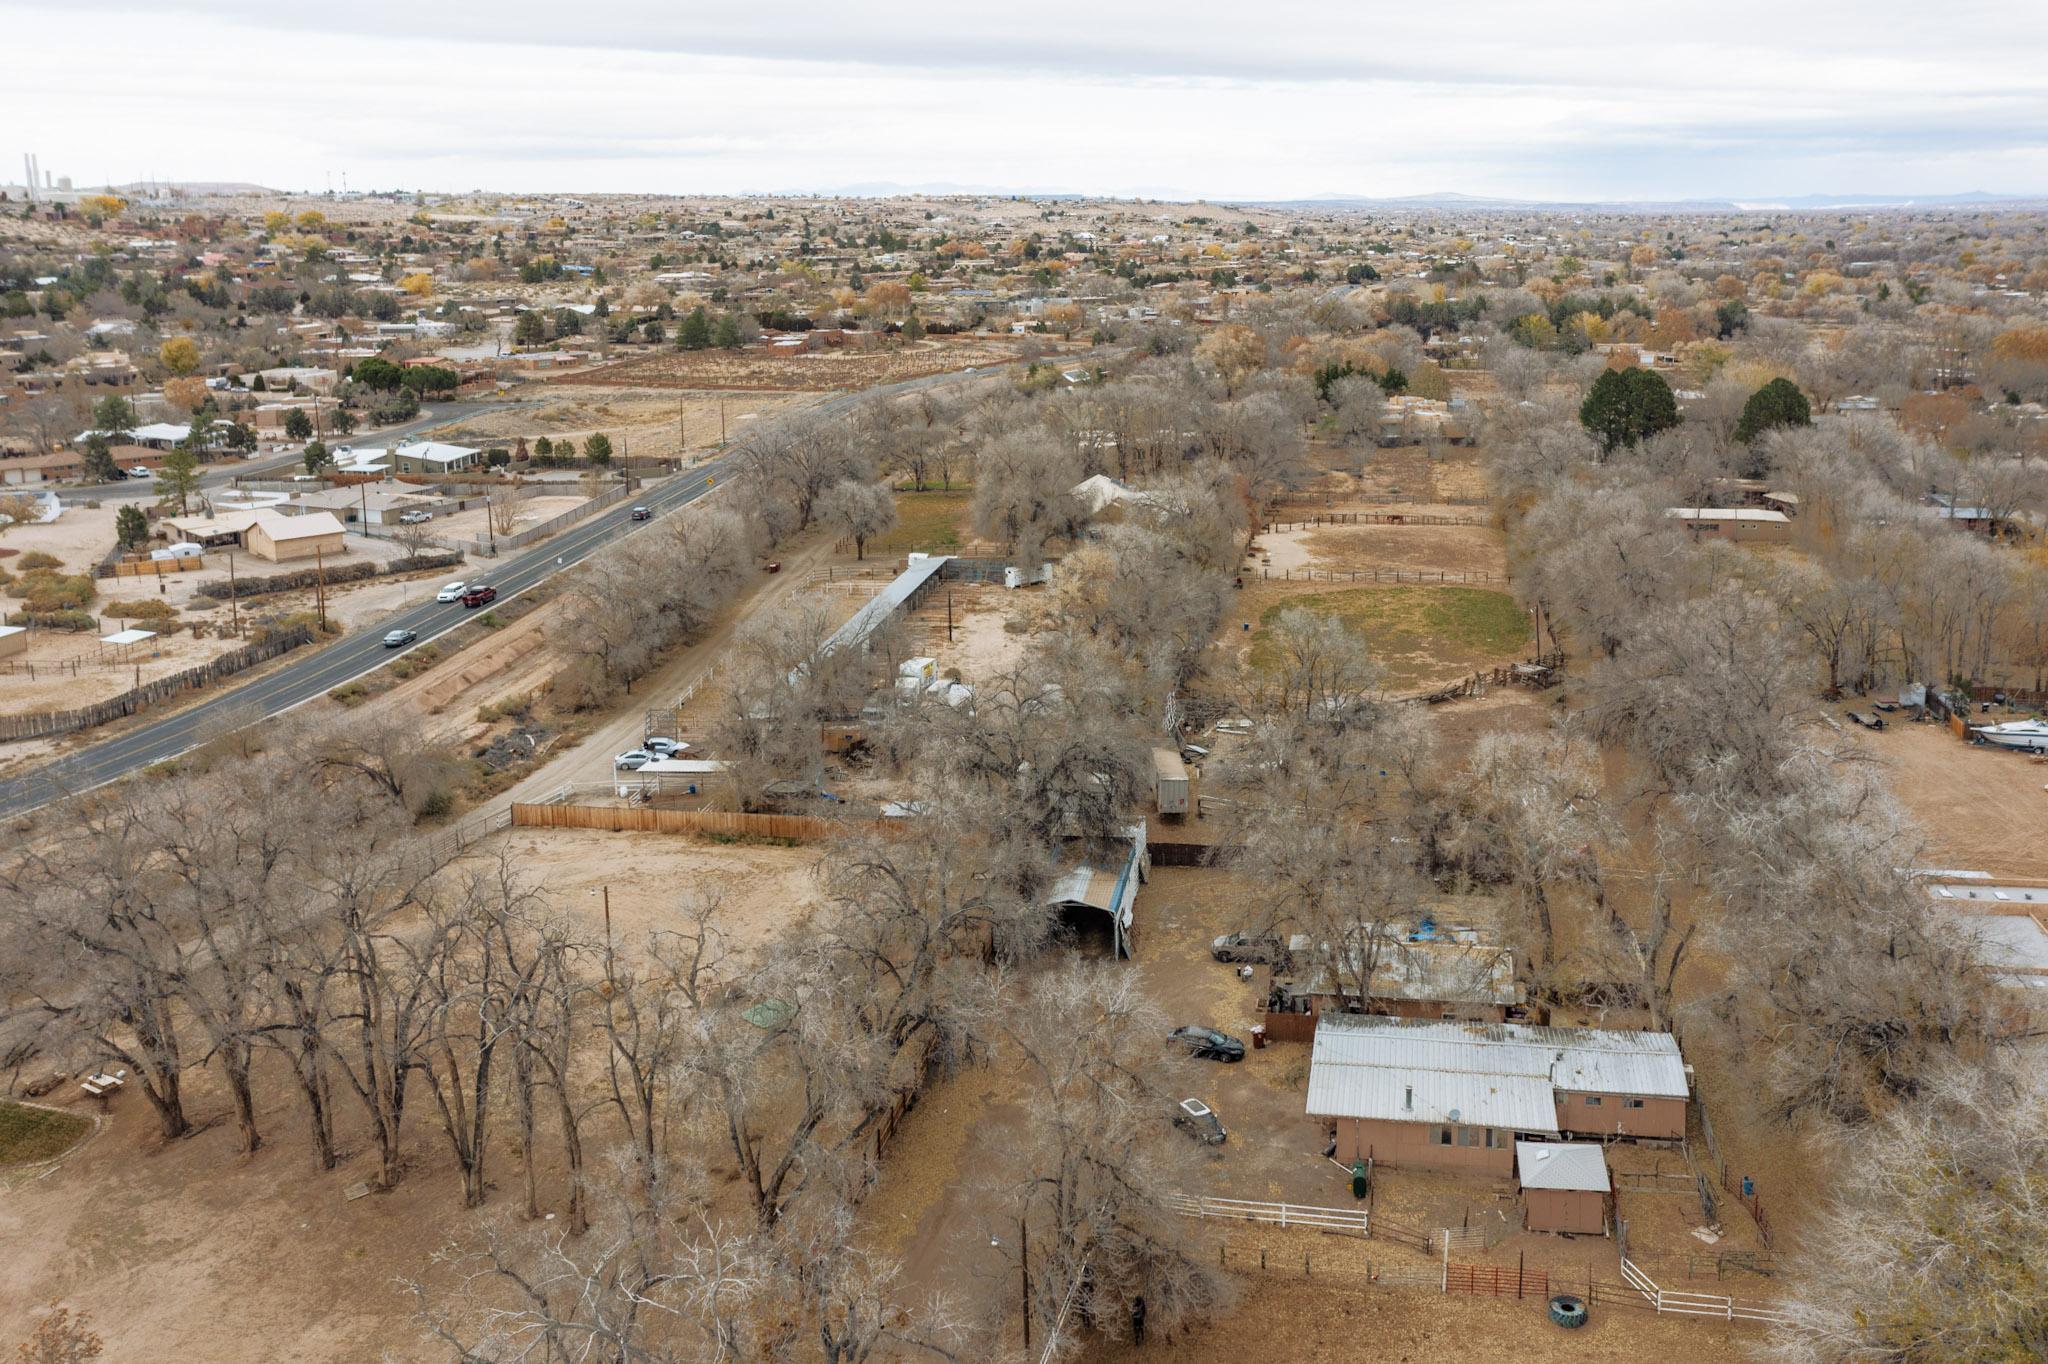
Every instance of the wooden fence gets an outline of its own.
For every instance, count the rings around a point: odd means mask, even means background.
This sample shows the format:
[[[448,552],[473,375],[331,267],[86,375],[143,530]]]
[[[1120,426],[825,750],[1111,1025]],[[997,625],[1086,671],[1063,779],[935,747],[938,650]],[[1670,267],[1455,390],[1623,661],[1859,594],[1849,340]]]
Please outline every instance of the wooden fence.
[[[1336,570],[1310,568],[1286,569],[1276,574],[1269,569],[1261,568],[1258,573],[1261,580],[1343,583],[1410,583],[1427,585],[1484,583],[1489,584],[1506,582],[1505,576],[1486,572],[1464,572],[1445,570],[1406,570],[1402,569]]]
[[[95,574],[98,579],[143,576],[162,576],[205,567],[204,555],[159,559],[117,560],[99,565]]]
[[[1364,1208],[1336,1208],[1177,1194],[1170,1194],[1165,1201],[1168,1208],[1185,1216],[1209,1219],[1237,1220],[1271,1225],[1347,1232],[1361,1237],[1370,1235],[1370,1213]]]
[[[1285,1013],[1267,1012],[1262,1015],[1260,1025],[1264,1028],[1268,1042],[1312,1042],[1317,1021],[1317,1015],[1309,1013]]]
[[[1619,1261],[1623,1280],[1658,1312],[1780,1324],[1790,1322],[1790,1315],[1782,1309],[1768,1305],[1743,1302],[1727,1296],[1678,1290],[1665,1290],[1625,1256]]]
[[[810,841],[823,840],[847,831],[854,821],[809,816],[653,809],[642,807],[515,803],[512,808],[512,824],[519,827],[564,828],[691,834],[705,834]]]
[[[105,701],[75,710],[0,716],[0,741],[35,738],[76,732],[133,715],[149,706],[223,678],[311,641],[311,629],[300,627],[262,642],[250,644],[219,656],[205,664],[151,681]]]
[[[1408,512],[1330,512],[1295,520],[1267,522],[1259,533],[1283,533],[1322,526],[1359,525],[1487,526],[1490,522],[1478,517]]]

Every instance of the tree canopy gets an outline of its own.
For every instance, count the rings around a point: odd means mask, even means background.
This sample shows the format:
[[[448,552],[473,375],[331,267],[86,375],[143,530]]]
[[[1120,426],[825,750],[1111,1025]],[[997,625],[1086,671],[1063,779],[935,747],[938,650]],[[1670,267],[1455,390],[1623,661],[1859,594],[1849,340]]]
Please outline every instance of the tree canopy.
[[[1652,371],[1634,367],[1602,372],[1579,409],[1580,424],[1601,442],[1604,453],[1610,454],[1619,447],[1633,447],[1648,437],[1678,425],[1681,420],[1671,388],[1664,378]]]

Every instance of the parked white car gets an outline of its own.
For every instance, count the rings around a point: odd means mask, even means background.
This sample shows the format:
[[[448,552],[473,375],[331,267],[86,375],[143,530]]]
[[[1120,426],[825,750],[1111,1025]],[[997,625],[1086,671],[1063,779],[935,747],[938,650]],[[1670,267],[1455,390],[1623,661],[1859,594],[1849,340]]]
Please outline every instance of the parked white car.
[[[411,525],[426,524],[433,519],[432,513],[425,510],[412,510],[401,513],[399,520],[400,524]]]
[[[662,737],[648,738],[643,743],[644,750],[660,758],[672,758],[691,749],[690,743]]]
[[[637,770],[654,760],[654,755],[644,750],[631,750],[616,756],[614,760],[615,770]]]
[[[437,603],[451,603],[459,601],[467,589],[467,584],[463,582],[456,582],[446,586],[437,593],[435,599]]]

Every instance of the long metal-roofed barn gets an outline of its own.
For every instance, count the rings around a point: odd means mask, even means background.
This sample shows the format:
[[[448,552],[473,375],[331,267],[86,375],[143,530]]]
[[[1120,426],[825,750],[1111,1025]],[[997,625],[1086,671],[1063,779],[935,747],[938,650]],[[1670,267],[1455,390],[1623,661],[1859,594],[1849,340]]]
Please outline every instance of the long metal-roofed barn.
[[[1575,1134],[1677,1141],[1683,1137],[1691,1083],[1676,1042],[1669,1033],[1415,1020],[1366,1015],[1324,1014],[1317,1022],[1305,1112],[1335,1133],[1341,1161],[1370,1157],[1389,1164],[1510,1172],[1515,1137]]]
[[[916,609],[923,597],[942,576],[952,556],[912,554],[905,570],[867,602],[825,640],[818,650],[819,657],[826,657],[844,649],[863,647],[880,627],[899,613]]]

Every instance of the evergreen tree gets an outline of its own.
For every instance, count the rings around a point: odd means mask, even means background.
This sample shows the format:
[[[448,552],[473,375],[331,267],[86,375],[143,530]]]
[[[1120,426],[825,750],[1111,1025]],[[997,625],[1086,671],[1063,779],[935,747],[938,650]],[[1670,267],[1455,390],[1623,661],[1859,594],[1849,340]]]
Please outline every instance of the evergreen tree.
[[[303,453],[303,463],[308,474],[318,474],[323,469],[332,465],[334,461],[326,446],[317,439],[307,444]]]
[[[1612,454],[1616,448],[1636,446],[1641,440],[1677,425],[1680,420],[1675,398],[1667,382],[1653,371],[1633,367],[1622,370],[1606,370],[1598,377],[1580,409],[1581,426],[1601,441],[1604,454]]]
[[[602,433],[595,433],[586,440],[584,447],[585,457],[594,465],[608,465],[613,455],[613,447],[607,436]]]
[[[712,338],[710,322],[704,309],[700,306],[692,311],[678,329],[678,345],[685,349],[694,350],[706,349],[710,346]]]
[[[133,404],[126,398],[117,394],[101,399],[93,406],[92,415],[95,429],[103,433],[111,440],[118,439],[132,432],[138,424]]]
[[[314,432],[310,419],[303,410],[295,409],[287,414],[284,425],[285,434],[291,439],[302,441],[309,439]]]
[[[132,550],[146,541],[150,535],[147,517],[140,507],[132,503],[125,503],[117,509],[115,526],[118,544],[124,549]]]
[[[1801,390],[1787,379],[1781,377],[1773,379],[1754,392],[1747,400],[1734,434],[1736,441],[1748,444],[1763,432],[1776,427],[1811,425],[1811,410],[1808,400]]]
[[[85,476],[88,481],[101,483],[114,481],[121,477],[113,459],[107,439],[97,429],[85,442],[83,463]]]
[[[516,344],[525,345],[535,345],[544,343],[546,339],[546,326],[544,318],[538,312],[530,310],[519,315],[514,330],[514,339]]]
[[[721,348],[731,350],[740,348],[742,344],[742,337],[736,321],[732,315],[726,313],[718,320],[713,338],[715,345]]]

